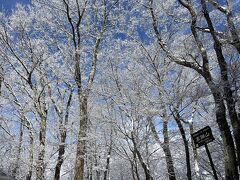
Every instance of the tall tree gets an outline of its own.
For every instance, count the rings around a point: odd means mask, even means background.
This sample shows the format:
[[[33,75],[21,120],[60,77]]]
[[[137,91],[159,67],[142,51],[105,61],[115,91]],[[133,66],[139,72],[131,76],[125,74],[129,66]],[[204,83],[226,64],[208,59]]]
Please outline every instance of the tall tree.
[[[191,1],[186,2],[179,0],[180,4],[187,9],[191,16],[191,20],[190,29],[195,42],[198,52],[201,57],[202,62],[201,66],[199,63],[199,59],[195,56],[191,54],[189,58],[193,61],[187,61],[187,59],[176,56],[168,47],[166,43],[163,39],[161,32],[158,27],[157,22],[157,18],[153,8],[154,1],[149,1],[149,7],[150,5],[149,11],[151,15],[153,28],[159,45],[163,52],[174,62],[181,65],[191,68],[200,74],[204,78],[210,89],[212,93],[214,100],[216,108],[216,120],[218,124],[223,139],[225,151],[225,174],[227,179],[238,179],[238,172],[235,152],[234,151],[234,144],[230,129],[227,122],[226,113],[226,109],[222,93],[215,82],[210,71],[209,64],[209,60],[206,49],[197,31],[197,23],[198,17],[193,5]],[[205,18],[208,22],[208,18],[205,12]],[[219,64],[221,70],[222,64]],[[219,52],[216,51],[217,57]],[[213,48],[217,48],[215,44]]]

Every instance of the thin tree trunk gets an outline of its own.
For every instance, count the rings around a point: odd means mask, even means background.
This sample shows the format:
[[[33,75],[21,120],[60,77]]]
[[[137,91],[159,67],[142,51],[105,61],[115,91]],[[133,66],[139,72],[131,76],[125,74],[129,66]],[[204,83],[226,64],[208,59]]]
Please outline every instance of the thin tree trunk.
[[[12,174],[13,172],[13,178],[16,178],[17,172],[19,168],[19,163],[21,155],[21,151],[23,138],[23,123],[24,123],[22,118],[21,117],[20,127],[19,136],[19,140],[17,150],[17,154],[15,168],[14,167]]]
[[[87,165],[87,161],[86,164],[89,168],[88,169],[88,176],[87,174],[88,180],[93,180],[93,162],[91,154],[89,158],[87,158],[87,159],[89,163]]]
[[[156,141],[163,149],[165,156],[167,166],[168,174],[170,180],[174,180],[176,179],[175,174],[173,162],[169,145],[168,130],[167,123],[168,125],[167,121],[164,121],[163,124],[163,130],[164,142],[162,143],[159,138],[154,124],[153,123],[151,119],[149,121],[151,130]]]
[[[26,180],[31,180],[32,175],[33,161],[33,141],[34,143],[33,139],[34,141],[33,136],[33,132],[31,126],[30,128],[30,123],[28,123],[27,128],[28,126],[29,134],[29,159],[28,172],[26,178]]]
[[[178,126],[179,130],[181,134],[184,145],[185,151],[186,160],[187,168],[187,176],[188,180],[191,180],[192,179],[191,170],[190,155],[188,143],[188,140],[187,140],[184,128],[181,122],[181,118],[179,113],[177,111],[177,114],[175,118],[175,120]]]
[[[93,170],[92,159],[92,155],[87,155],[86,162],[85,161],[87,169],[86,175],[86,179],[88,180],[92,180],[93,178]]]
[[[169,180],[176,180],[176,178],[174,168],[172,157],[169,145],[168,128],[168,121],[163,121],[163,138],[164,136],[163,151],[164,151],[167,165],[167,169],[169,178]]]
[[[66,133],[66,129],[64,130],[60,130],[64,132],[59,133],[61,134],[60,137],[61,135],[60,140],[61,138],[59,146],[58,158],[57,163],[55,169],[55,173],[54,178],[55,180],[59,180],[60,178],[61,167],[64,160],[63,161],[63,157],[65,152],[65,147]]]
[[[62,119],[63,118],[61,113],[59,111],[56,105],[54,100],[52,98],[52,100],[59,115],[60,121],[59,129],[60,133],[60,141],[59,145],[58,160],[55,169],[55,174],[54,178],[55,180],[59,180],[60,178],[61,167],[63,163],[64,160],[63,159],[65,152],[65,143],[67,135],[67,131],[66,127],[68,123],[69,114],[70,104],[71,106],[72,96],[73,90],[71,90],[67,103],[66,108],[66,112],[64,119],[64,123]]]
[[[110,164],[111,150],[109,150],[107,158],[106,169],[104,172],[104,176],[103,180],[107,180],[107,179],[109,172],[110,168],[109,170]]]
[[[134,167],[134,162],[131,161],[131,168],[133,180],[136,180],[135,176]]]
[[[44,171],[44,163],[45,151],[45,147],[46,131],[46,117],[43,116],[41,119],[40,127],[39,140],[40,144],[39,145],[39,149],[37,165],[36,174],[36,180],[41,180],[43,179]]]
[[[136,151],[133,150],[132,152],[133,154],[133,161],[130,160],[132,171],[132,175],[134,180],[140,180],[140,178],[138,170],[138,165]],[[136,174],[136,178],[135,176]]]
[[[134,166],[137,179],[138,180],[140,180],[140,177],[138,168],[138,164],[136,154],[136,152],[134,152]]]
[[[103,180],[107,180],[108,175],[110,170],[110,161],[112,149],[112,140],[111,138],[110,146],[108,150],[107,160],[105,169],[104,173],[104,177]],[[112,131],[110,135],[111,135],[112,138]]]
[[[95,161],[96,173],[96,180],[100,180],[100,173],[98,169],[98,159],[96,147],[96,142],[95,144],[95,150],[94,157]]]
[[[88,171],[90,171],[89,176],[89,180],[93,180],[93,164],[91,162],[90,166],[90,170]]]
[[[195,172],[199,180],[200,178],[201,180],[201,176],[199,170],[200,172],[199,163],[197,150],[193,141],[193,139],[191,136],[191,143],[193,151],[194,162]],[[194,133],[193,124],[194,123],[190,122],[189,123],[190,134],[193,134]]]

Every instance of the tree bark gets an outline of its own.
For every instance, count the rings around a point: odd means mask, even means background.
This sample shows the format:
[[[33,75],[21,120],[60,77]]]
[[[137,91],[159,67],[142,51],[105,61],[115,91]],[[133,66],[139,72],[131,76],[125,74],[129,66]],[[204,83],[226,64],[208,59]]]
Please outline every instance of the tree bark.
[[[84,163],[86,144],[87,125],[88,116],[87,113],[87,98],[84,96],[80,94],[79,93],[80,105],[80,128],[78,136],[77,152],[76,156],[75,169],[75,173],[74,180],[83,180],[84,178]]]
[[[40,141],[39,148],[38,159],[37,163],[36,176],[36,180],[42,180],[44,175],[44,163],[45,151],[45,147],[46,131],[46,117],[44,116],[42,116],[40,124],[39,143]]]
[[[194,162],[195,171],[198,179],[201,180],[202,178],[201,179],[201,174],[199,172],[199,163],[197,150],[193,141],[193,139],[191,136],[191,143],[193,152]],[[189,122],[190,135],[191,134],[195,133],[194,132],[193,126],[193,122]]]
[[[225,170],[225,178],[228,180],[237,180],[239,179],[239,175],[238,173],[236,157],[235,152],[234,144],[230,129],[228,125],[228,123],[226,119],[226,109],[221,95],[219,92],[215,92],[218,90],[216,89],[212,89],[213,94],[215,103],[216,113],[216,118],[219,129],[221,133],[221,136],[223,140],[224,146],[224,150]]]
[[[163,124],[163,138],[164,136],[163,151],[164,151],[167,165],[167,169],[169,178],[169,180],[176,180],[176,178],[174,168],[172,157],[169,145],[168,128],[168,121],[164,121]]]
[[[139,180],[140,180],[139,170],[138,167],[137,156],[135,150],[133,153],[133,158],[134,158],[132,163],[135,170],[134,172],[133,170],[133,177],[135,177],[134,174],[135,171],[136,175],[136,179]]]
[[[131,161],[130,164],[131,162],[131,168],[132,176],[133,180],[136,180],[135,176],[134,167],[134,162]]]
[[[100,173],[98,167],[98,158],[97,151],[96,147],[97,148],[95,143],[95,153],[94,154],[95,164],[94,164],[96,168],[96,180],[100,180]]]
[[[14,167],[12,174],[13,172],[13,178],[16,178],[17,172],[17,171],[19,168],[19,163],[21,155],[21,151],[23,138],[23,124],[24,122],[22,118],[21,117],[20,127],[19,136],[19,140],[17,150],[17,154],[15,168]]]
[[[33,139],[34,140],[32,128],[31,129],[30,124],[28,121],[27,125],[29,132],[29,161],[28,172],[26,178],[26,180],[31,180],[32,175],[33,161],[33,141],[34,143]]]
[[[66,134],[66,130],[64,130],[64,132],[59,133],[61,134],[60,137],[61,135],[60,140],[61,138],[59,146],[58,159],[55,169],[55,173],[54,178],[55,180],[59,180],[60,178],[61,167],[64,160],[63,161],[63,157],[65,152],[65,144]]]
[[[167,166],[168,175],[170,180],[174,180],[176,179],[175,174],[173,162],[169,145],[168,130],[167,124],[168,125],[167,121],[164,121],[163,124],[163,130],[164,142],[162,143],[159,138],[154,124],[153,123],[151,119],[149,121],[151,130],[153,134],[154,138],[158,144],[162,147],[164,152]]]
[[[191,180],[192,179],[191,170],[190,155],[188,143],[188,140],[187,140],[184,128],[181,122],[181,117],[178,111],[175,117],[174,117],[177,124],[182,137],[182,139],[184,144],[185,152],[186,159],[187,169],[187,176],[188,180]]]
[[[61,167],[63,163],[64,160],[63,159],[65,152],[65,143],[67,135],[67,131],[66,127],[68,123],[69,114],[70,104],[71,106],[72,96],[73,90],[71,90],[70,95],[69,95],[66,107],[65,117],[64,118],[64,123],[63,120],[63,113],[61,113],[58,109],[56,104],[54,100],[52,98],[52,101],[54,105],[58,115],[59,115],[60,121],[59,129],[60,135],[59,149],[58,156],[57,165],[56,163],[54,179],[57,180],[61,179],[60,178]]]
[[[109,173],[110,160],[111,154],[111,150],[109,150],[107,158],[106,169],[104,172],[104,176],[103,180],[107,180],[107,177]]]
[[[109,176],[110,166],[110,161],[112,149],[112,140],[111,138],[110,146],[108,150],[107,160],[105,169],[104,174],[103,180],[107,180],[108,174]],[[112,133],[111,131],[111,135],[112,137]]]

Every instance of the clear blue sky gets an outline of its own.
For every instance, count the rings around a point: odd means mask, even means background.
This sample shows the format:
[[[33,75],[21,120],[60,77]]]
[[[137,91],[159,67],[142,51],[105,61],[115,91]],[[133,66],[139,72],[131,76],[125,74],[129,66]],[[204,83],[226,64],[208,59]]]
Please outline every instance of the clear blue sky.
[[[0,0],[0,11],[4,10],[8,11],[14,8],[17,2],[18,3],[25,4],[30,3],[31,0]]]

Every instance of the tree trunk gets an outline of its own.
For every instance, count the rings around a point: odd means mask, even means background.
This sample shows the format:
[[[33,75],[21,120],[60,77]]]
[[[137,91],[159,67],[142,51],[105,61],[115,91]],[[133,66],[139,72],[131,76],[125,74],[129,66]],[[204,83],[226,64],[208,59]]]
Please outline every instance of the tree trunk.
[[[104,172],[104,176],[103,180],[107,180],[107,179],[109,172],[110,163],[111,151],[109,151],[108,154],[107,159],[106,170]]]
[[[236,159],[235,150],[234,144],[230,129],[228,125],[228,123],[226,119],[226,109],[221,95],[219,92],[215,92],[218,90],[216,89],[212,89],[213,94],[215,103],[216,113],[216,118],[218,126],[220,130],[222,139],[223,139],[224,149],[225,170],[225,176],[226,180],[239,180],[239,176],[237,167],[237,163]]]
[[[200,180],[202,179],[199,171],[200,170],[199,166],[198,155],[197,150],[193,141],[193,139],[191,136],[191,143],[193,151],[194,162],[195,172],[197,176],[198,179]],[[193,122],[189,122],[190,135],[191,134],[195,133],[194,132],[193,127]]]
[[[29,163],[27,177],[26,175],[26,180],[31,180],[32,175],[33,161],[33,141],[34,143],[33,138],[33,134],[31,126],[30,128],[30,123],[28,123],[27,127],[28,125],[29,135]]]
[[[240,54],[240,40],[238,35],[238,31],[234,24],[233,19],[232,11],[228,9],[230,8],[228,6],[227,19],[228,27],[229,27],[231,34],[233,42],[234,47],[236,48],[239,54]]]
[[[96,147],[95,145],[95,150],[94,157],[95,161],[96,173],[96,180],[100,180],[100,173],[98,167],[98,159]]]
[[[131,169],[133,180],[136,180],[135,176],[134,167],[134,162],[131,161],[130,164],[131,162]],[[106,180],[105,178],[104,180]]]
[[[174,168],[172,157],[169,145],[168,128],[168,121],[163,121],[163,138],[164,136],[163,151],[164,151],[167,165],[167,169],[169,178],[169,180],[176,180]]]
[[[233,129],[233,134],[236,146],[237,152],[237,160],[239,168],[240,166],[240,121],[239,121],[235,105],[233,98],[231,89],[229,88],[224,88],[226,89],[225,92],[226,101],[227,103],[228,113],[230,117],[231,122]]]
[[[138,167],[137,157],[136,152],[133,152],[134,160],[133,159],[133,164],[135,171],[137,180],[140,180],[140,177]],[[134,174],[133,173],[133,175],[134,175]]]
[[[39,140],[40,143],[39,148],[38,159],[37,163],[36,176],[36,180],[41,180],[43,179],[44,171],[44,163],[45,151],[45,147],[46,131],[46,117],[43,116],[41,119],[40,127]]]
[[[90,157],[88,157],[86,161],[86,165],[88,168],[87,179],[89,180],[93,180],[93,162],[92,158],[93,158],[91,154]]]
[[[62,128],[63,125],[60,125],[60,142],[59,146],[58,159],[57,164],[55,168],[55,174],[54,178],[55,180],[59,180],[60,178],[61,167],[64,160],[63,159],[65,151],[65,146],[66,134],[66,130],[63,126]]]
[[[55,180],[59,180],[60,179],[61,169],[62,163],[63,165],[65,150],[65,143],[67,135],[67,129],[66,129],[68,122],[69,115],[69,111],[71,104],[72,99],[73,89],[70,90],[70,95],[69,95],[65,110],[65,115],[64,117],[63,108],[61,111],[58,107],[54,99],[52,98],[51,87],[49,87],[49,94],[51,98],[53,104],[55,108],[55,112],[56,111],[59,118],[59,131],[60,137],[58,153],[58,158],[57,163],[55,167],[55,173],[54,178]]]
[[[174,180],[176,179],[175,174],[173,162],[169,145],[168,130],[167,123],[168,125],[167,121],[164,121],[163,124],[163,129],[164,143],[161,143],[161,142],[158,136],[157,132],[155,128],[155,126],[151,120],[151,118],[149,121],[151,130],[155,139],[158,143],[163,149],[165,156],[167,166],[168,174],[170,180]]]
[[[177,111],[177,116],[176,114],[175,120],[178,126],[179,130],[181,134],[184,145],[185,151],[186,160],[187,168],[187,176],[188,180],[191,180],[192,179],[191,172],[190,156],[189,150],[188,141],[186,137],[185,131],[183,126],[181,122],[181,118],[179,113]]]
[[[108,152],[106,165],[104,173],[104,177],[103,180],[107,180],[108,175],[110,170],[110,161],[112,149],[112,141],[111,139],[110,146]],[[112,136],[112,133],[111,134]]]
[[[24,123],[22,118],[21,117],[20,127],[19,136],[19,140],[17,150],[17,154],[15,168],[14,167],[12,174],[13,172],[13,178],[16,178],[17,172],[17,171],[19,168],[19,163],[21,155],[22,142],[23,138],[23,123]]]
[[[83,180],[84,178],[84,165],[85,151],[86,141],[87,125],[87,121],[88,117],[87,112],[87,98],[80,94],[79,93],[80,105],[80,127],[78,137],[77,152],[76,156],[75,169],[75,175],[74,180]]]

